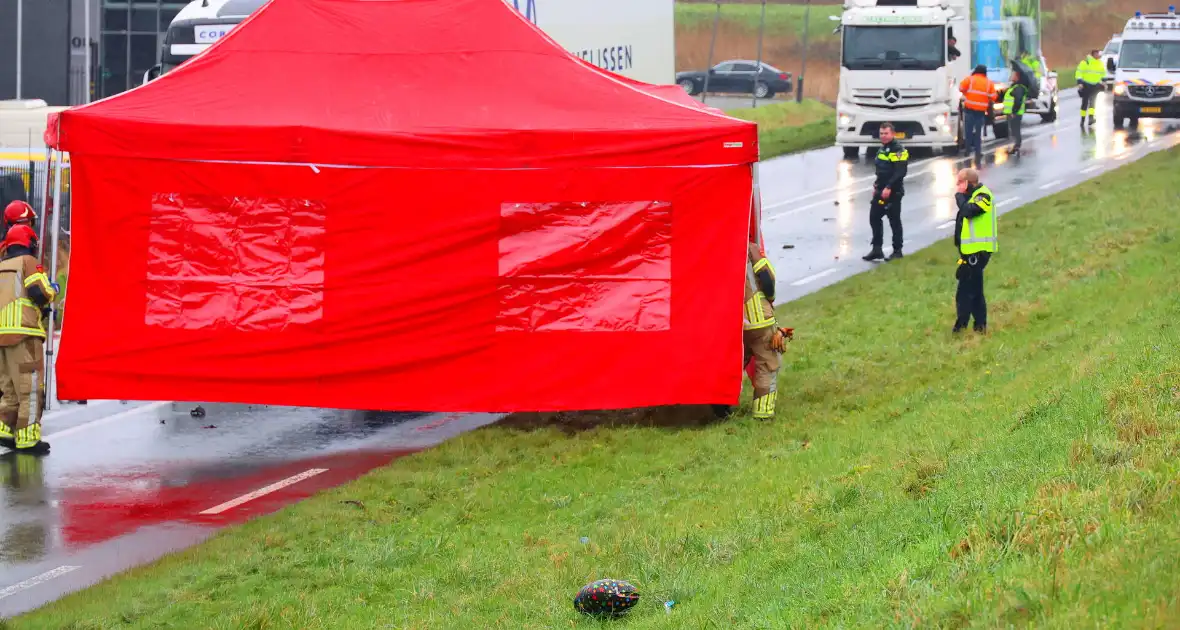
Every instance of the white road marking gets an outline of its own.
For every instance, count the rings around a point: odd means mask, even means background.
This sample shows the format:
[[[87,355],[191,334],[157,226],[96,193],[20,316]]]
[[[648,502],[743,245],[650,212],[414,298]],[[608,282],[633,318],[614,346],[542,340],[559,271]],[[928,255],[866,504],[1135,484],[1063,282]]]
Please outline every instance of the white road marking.
[[[774,221],[815,207],[838,205],[838,200],[832,199],[825,199],[820,201],[815,202],[783,212],[773,214],[765,218],[766,222]],[[850,197],[859,194],[873,191],[872,186],[851,191],[845,194]]]
[[[998,202],[996,206],[1002,207],[1013,204],[1021,200],[1020,196],[1013,196],[1004,199]]]
[[[99,427],[124,418],[135,415],[149,412],[171,404],[170,402],[156,402],[91,421],[74,427],[43,436],[44,441],[49,441],[55,439],[60,439],[88,429]]]
[[[4,599],[10,596],[26,590],[81,568],[80,566],[72,566],[67,565],[61,566],[19,583],[0,590],[0,600]]]
[[[286,487],[328,471],[328,469],[311,469],[249,493],[201,512],[200,515],[216,515]]]
[[[1103,168],[1103,164],[1099,163],[1082,170],[1081,173],[1086,174],[1094,172]]]
[[[806,277],[791,283],[791,286],[801,286],[809,283],[837,272],[838,268],[834,267]]]
[[[1061,183],[1063,181],[1059,179],[1058,180],[1054,180],[1045,184],[1038,187],[1043,190],[1047,190]]]

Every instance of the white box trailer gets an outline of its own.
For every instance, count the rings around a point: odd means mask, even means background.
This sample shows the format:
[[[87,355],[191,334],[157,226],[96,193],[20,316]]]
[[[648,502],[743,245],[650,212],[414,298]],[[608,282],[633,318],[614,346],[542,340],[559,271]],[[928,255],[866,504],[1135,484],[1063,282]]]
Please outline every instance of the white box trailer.
[[[602,68],[639,81],[657,84],[672,84],[675,78],[674,37],[674,0],[504,0],[572,53]],[[192,0],[169,25],[162,48],[162,63],[145,73],[144,82],[154,79],[206,49],[265,4],[268,0]]]

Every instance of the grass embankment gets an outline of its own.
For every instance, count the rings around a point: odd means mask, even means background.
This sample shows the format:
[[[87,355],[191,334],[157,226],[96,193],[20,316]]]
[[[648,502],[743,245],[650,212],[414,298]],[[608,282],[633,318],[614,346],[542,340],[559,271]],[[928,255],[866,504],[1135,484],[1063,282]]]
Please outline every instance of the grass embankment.
[[[71,596],[10,624],[15,628],[522,628],[605,627],[578,617],[569,601],[580,586],[601,576],[633,580],[644,597],[620,628],[744,628],[1010,625],[1031,623],[1058,628],[1176,626],[1180,619],[1180,370],[1179,215],[1172,211],[1180,150],[1152,156],[1003,217],[1002,250],[987,272],[993,336],[951,338],[954,252],[946,242],[781,307],[784,321],[799,329],[781,378],[778,422],[760,423],[743,416],[698,429],[657,427],[658,412],[615,415],[615,425],[588,430],[499,426],[469,434],[271,516],[222,533],[210,542]]]
[[[764,160],[783,155],[833,145],[835,135],[835,109],[817,101],[805,100],[800,103],[790,102],[778,103],[752,108],[728,111],[728,115],[758,123],[759,129],[760,157]]]

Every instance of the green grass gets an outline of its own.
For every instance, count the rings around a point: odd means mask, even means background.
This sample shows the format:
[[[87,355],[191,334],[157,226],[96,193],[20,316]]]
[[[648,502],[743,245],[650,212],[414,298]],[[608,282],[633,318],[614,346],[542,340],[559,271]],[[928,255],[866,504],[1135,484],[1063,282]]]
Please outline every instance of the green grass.
[[[268,517],[225,531],[209,541],[10,621],[11,628],[281,628],[530,629],[535,628],[722,629],[916,626],[1175,627],[1180,620],[1180,369],[1179,214],[1172,212],[1180,150],[1154,155],[1002,217],[1000,252],[987,272],[992,336],[950,337],[955,253],[948,241],[783,306],[783,321],[798,330],[780,379],[779,418],[772,423],[756,423],[742,413],[726,422],[688,428],[660,425],[659,412],[624,414],[636,422],[586,429],[495,427],[468,434]],[[580,586],[602,576],[632,580],[644,595],[628,620],[610,625],[579,618],[569,601]],[[1019,191],[997,189],[1001,199]]]
[[[806,6],[802,4],[767,4],[765,31],[771,33],[787,30],[802,37]],[[836,39],[833,33],[836,23],[830,20],[828,16],[839,16],[842,12],[841,5],[813,5],[806,23],[809,27],[808,38],[813,42]],[[678,27],[695,28],[711,28],[717,12],[715,4],[692,4],[676,3],[675,8],[675,20]],[[749,30],[758,31],[761,20],[761,4],[726,4],[721,7],[721,21],[737,24]]]
[[[758,123],[761,160],[765,160],[782,155],[833,145],[835,135],[835,110],[819,101],[805,100],[800,103],[791,101],[751,108],[727,111],[729,115]]]

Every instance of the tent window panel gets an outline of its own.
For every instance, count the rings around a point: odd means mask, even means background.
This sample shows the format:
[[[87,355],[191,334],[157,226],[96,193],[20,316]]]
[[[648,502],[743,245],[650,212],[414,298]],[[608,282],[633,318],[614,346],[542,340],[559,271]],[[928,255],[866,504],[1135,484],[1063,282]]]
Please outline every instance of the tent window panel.
[[[590,202],[505,203],[501,206],[499,250],[499,314],[496,328],[502,332],[596,331],[601,332],[652,332],[670,329],[672,273],[672,204],[661,201]]]
[[[326,210],[322,203],[308,200],[160,193],[153,195],[151,229],[149,234],[145,323],[149,326],[189,330],[275,331],[323,320]]]

